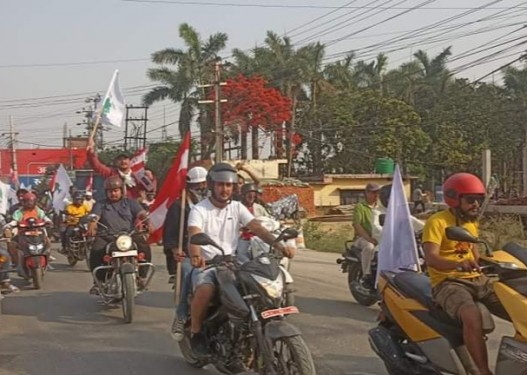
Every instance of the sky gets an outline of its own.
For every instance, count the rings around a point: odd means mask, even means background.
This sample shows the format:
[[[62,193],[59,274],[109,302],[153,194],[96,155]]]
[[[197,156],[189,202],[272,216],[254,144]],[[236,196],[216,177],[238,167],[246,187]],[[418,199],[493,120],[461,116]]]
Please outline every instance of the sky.
[[[451,45],[453,53],[448,68],[457,72],[456,76],[476,80],[506,64],[518,59],[525,50],[527,28],[522,29],[527,13],[527,1],[513,0],[256,0],[133,0],[0,0],[0,47],[0,134],[9,131],[9,116],[13,116],[20,148],[61,146],[65,122],[73,136],[81,134],[84,129],[76,124],[83,120],[81,110],[87,106],[86,98],[105,93],[114,70],[120,69],[120,82],[128,104],[141,105],[141,98],[153,84],[146,76],[146,71],[155,66],[150,60],[151,53],[166,48],[185,48],[178,36],[178,26],[184,22],[193,26],[204,39],[215,32],[226,32],[229,37],[228,45],[222,56],[228,59],[233,48],[248,50],[263,43],[267,30],[289,36],[297,47],[316,40],[327,44],[325,64],[340,59],[353,50],[358,59],[371,60],[381,51],[388,55],[390,69],[411,60],[412,54],[421,48],[432,56]],[[160,127],[166,122],[168,135],[178,138],[177,124],[178,106],[167,101],[150,106],[149,111],[149,141],[160,140]],[[124,128],[114,128],[104,134],[110,145],[123,144]],[[501,83],[501,76],[498,72],[487,76],[484,80]],[[0,136],[0,147],[6,147],[7,136]]]

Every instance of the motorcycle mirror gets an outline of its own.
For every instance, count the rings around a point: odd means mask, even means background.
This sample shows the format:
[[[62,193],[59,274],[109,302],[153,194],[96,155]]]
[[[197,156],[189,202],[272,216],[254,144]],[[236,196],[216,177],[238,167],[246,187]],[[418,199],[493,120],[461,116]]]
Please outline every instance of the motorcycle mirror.
[[[382,226],[384,226],[385,221],[386,217],[386,214],[380,214],[379,217],[379,224]]]
[[[473,243],[477,243],[482,242],[481,240],[474,236],[464,228],[456,226],[451,226],[453,227],[447,227],[445,231],[447,238],[451,240],[458,241],[468,242]]]
[[[207,234],[202,232],[203,233],[198,233],[191,236],[190,241],[190,243],[194,245],[205,246],[209,245],[214,247],[218,249],[224,254],[224,252],[222,248],[208,235]]]
[[[92,222],[96,221],[97,219],[97,215],[93,214],[89,214],[87,217],[88,220]]]
[[[285,241],[298,237],[299,233],[298,230],[297,230],[293,228],[286,228],[279,236],[275,241],[276,242],[282,241],[283,240]]]

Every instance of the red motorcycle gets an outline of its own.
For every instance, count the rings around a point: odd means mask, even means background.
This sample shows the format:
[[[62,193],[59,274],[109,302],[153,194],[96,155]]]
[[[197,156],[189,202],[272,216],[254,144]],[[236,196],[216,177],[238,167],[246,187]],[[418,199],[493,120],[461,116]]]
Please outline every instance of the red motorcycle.
[[[32,280],[35,289],[41,289],[44,275],[48,264],[49,249],[50,245],[46,229],[48,225],[45,221],[34,218],[29,218],[22,222],[17,224],[18,232],[18,250],[22,255],[22,260],[20,270],[24,278]]]

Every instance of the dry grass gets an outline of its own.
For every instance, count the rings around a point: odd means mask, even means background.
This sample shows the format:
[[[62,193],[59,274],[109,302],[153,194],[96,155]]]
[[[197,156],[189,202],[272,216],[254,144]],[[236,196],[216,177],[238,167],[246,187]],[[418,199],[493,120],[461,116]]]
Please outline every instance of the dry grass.
[[[320,251],[342,253],[345,241],[353,239],[354,233],[351,222],[310,222],[306,221],[303,225],[304,235],[307,249],[308,248]],[[481,238],[487,241],[492,249],[498,249],[508,242],[516,242],[527,248],[527,241],[525,238],[521,218],[517,215],[494,214],[485,216],[480,225],[480,234]]]

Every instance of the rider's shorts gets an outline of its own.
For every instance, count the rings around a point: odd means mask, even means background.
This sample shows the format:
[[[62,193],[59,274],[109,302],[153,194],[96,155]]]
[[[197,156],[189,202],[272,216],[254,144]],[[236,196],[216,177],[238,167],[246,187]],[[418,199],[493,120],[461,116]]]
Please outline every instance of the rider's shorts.
[[[194,269],[192,272],[192,280],[193,290],[195,290],[198,286],[206,284],[215,285],[217,281],[217,277],[216,268],[209,268],[205,270],[200,270]]]
[[[505,319],[508,319],[508,315],[503,307],[494,291],[493,287],[489,279],[484,275],[469,279],[448,278],[433,288],[433,295],[435,300],[438,304],[448,315],[454,319],[459,320],[459,312],[462,307],[471,306],[475,306],[476,302],[481,302],[488,308],[490,312]]]

